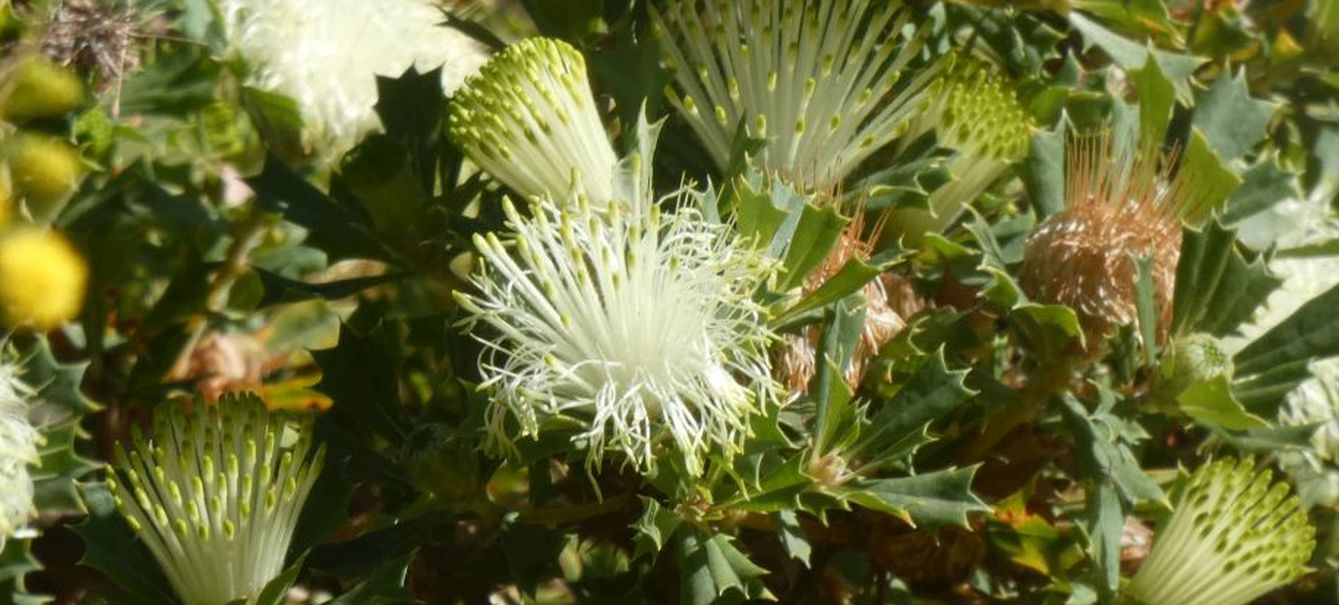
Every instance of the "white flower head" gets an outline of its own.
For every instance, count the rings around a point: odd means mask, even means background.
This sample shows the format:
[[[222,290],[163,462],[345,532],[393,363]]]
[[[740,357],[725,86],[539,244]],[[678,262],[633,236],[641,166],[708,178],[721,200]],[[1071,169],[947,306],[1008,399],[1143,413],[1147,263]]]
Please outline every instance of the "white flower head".
[[[1148,605],[1243,605],[1302,576],[1315,544],[1315,532],[1296,496],[1290,496],[1287,482],[1273,482],[1270,470],[1257,470],[1252,460],[1221,459],[1202,466],[1193,473],[1169,521],[1157,530],[1152,550],[1133,579],[1121,590],[1126,598]]]
[[[238,599],[254,599],[271,579],[280,573],[303,506],[323,464],[324,448],[313,453],[310,416],[299,419],[267,412],[263,403],[253,395],[226,396],[216,405],[198,401],[187,407],[177,402],[164,403],[156,412],[151,436],[136,434],[132,444],[117,451],[118,472],[106,482],[122,515],[153,554],[184,605],[223,605]]]
[[[397,77],[412,66],[424,71],[441,67],[444,90],[450,93],[488,58],[484,46],[458,30],[439,25],[446,19],[440,6],[426,0],[219,0],[229,32],[230,43],[252,67],[252,85],[290,97],[298,104],[304,123],[304,142],[309,148],[336,156],[351,148],[362,136],[381,127],[374,108],[378,95],[376,76]]]
[[[490,413],[490,443],[506,448],[514,441],[505,424],[514,417],[522,435],[535,436],[549,421],[574,420],[583,428],[574,441],[585,442],[589,466],[598,466],[606,450],[621,451],[639,471],[656,467],[654,448],[667,441],[680,453],[690,474],[701,474],[704,456],[713,451],[728,457],[737,452],[748,430],[747,417],[775,393],[766,348],[775,336],[766,326],[764,309],[751,297],[774,272],[774,263],[734,236],[728,226],[709,220],[688,201],[692,194],[679,194],[679,211],[664,215],[651,200],[638,197],[599,208],[581,199],[558,203],[548,198],[535,199],[527,216],[508,203],[505,210],[515,234],[505,242],[493,234],[475,237],[483,268],[474,278],[479,294],[457,296],[473,322],[485,324],[492,330],[475,329],[487,349],[480,363],[485,383],[496,394]]]
[[[525,198],[548,194],[561,200],[572,189],[598,206],[615,197],[613,181],[618,161],[602,123],[590,88],[585,63],[579,51],[562,41],[545,38],[532,38],[511,45],[488,62],[475,77],[470,78],[454,97],[449,118],[450,134],[472,161]]]
[[[18,378],[18,367],[7,364],[0,364],[0,550],[3,550],[6,539],[27,523],[33,508],[34,486],[28,467],[39,462],[38,446],[42,441],[41,435],[28,420],[28,401],[33,395],[33,391]]]
[[[810,2],[786,2],[782,0],[674,0],[663,15],[653,9],[653,30],[666,52],[666,62],[673,71],[677,86],[666,89],[669,97],[703,143],[712,160],[723,170],[730,162],[735,135],[741,124],[749,137],[766,141],[757,159],[766,171],[779,173],[796,185],[815,190],[831,190],[866,158],[904,133],[919,107],[919,102],[942,63],[936,62],[921,70],[910,70],[923,45],[926,29],[908,26],[912,13],[896,0],[818,0]]]

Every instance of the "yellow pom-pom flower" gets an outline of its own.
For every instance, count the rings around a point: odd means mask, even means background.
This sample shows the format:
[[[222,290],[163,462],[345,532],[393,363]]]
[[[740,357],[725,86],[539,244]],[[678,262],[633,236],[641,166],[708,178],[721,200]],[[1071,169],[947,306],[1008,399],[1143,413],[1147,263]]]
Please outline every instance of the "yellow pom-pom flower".
[[[72,245],[58,232],[35,229],[18,229],[0,238],[0,311],[8,325],[29,327],[41,330],[51,329],[72,318],[80,311],[88,275],[87,265]]]

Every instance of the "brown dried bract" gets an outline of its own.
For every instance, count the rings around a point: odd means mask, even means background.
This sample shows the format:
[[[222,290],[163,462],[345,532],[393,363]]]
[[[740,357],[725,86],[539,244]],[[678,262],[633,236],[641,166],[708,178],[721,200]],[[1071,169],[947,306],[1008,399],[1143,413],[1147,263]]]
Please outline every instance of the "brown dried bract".
[[[868,361],[878,354],[879,349],[906,326],[905,317],[919,308],[913,293],[895,274],[885,273],[866,284],[861,291],[866,303],[865,323],[860,340],[845,372],[845,380],[854,388],[861,382]],[[816,371],[818,341],[821,335],[820,326],[809,326],[799,335],[788,335],[778,360],[782,381],[790,393],[797,394],[805,392]],[[859,211],[841,234],[828,258],[807,278],[803,287],[804,294],[810,294],[838,272],[851,259],[868,260],[872,254],[874,241],[864,237],[864,213]],[[873,232],[879,234],[882,230],[876,227]]]

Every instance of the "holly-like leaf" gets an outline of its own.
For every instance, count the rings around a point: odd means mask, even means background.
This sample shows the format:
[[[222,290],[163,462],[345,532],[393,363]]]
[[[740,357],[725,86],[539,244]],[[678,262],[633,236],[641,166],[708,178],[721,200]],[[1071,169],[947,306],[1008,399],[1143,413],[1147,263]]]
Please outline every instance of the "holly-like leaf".
[[[811,204],[805,204],[796,229],[789,241],[786,254],[783,261],[784,273],[780,287],[782,291],[801,286],[810,273],[826,260],[831,250],[850,220],[841,216],[833,206],[819,208]]]
[[[926,432],[930,424],[942,418],[975,395],[973,391],[965,386],[966,371],[950,371],[947,367],[942,349],[934,354],[901,386],[899,390],[872,415],[858,442],[848,450],[848,457],[864,461],[861,468],[866,471],[872,471],[905,462],[920,446],[933,440]]]
[[[399,399],[395,363],[396,358],[387,342],[388,337],[384,330],[377,328],[366,336],[343,324],[340,329],[340,343],[334,348],[311,352],[322,371],[322,379],[315,389],[332,398],[334,405],[330,415],[347,426],[361,432],[373,432],[399,445],[409,433],[409,426]]]
[[[406,588],[408,565],[411,557],[407,555],[389,561],[370,574],[367,578],[343,594],[326,603],[329,605],[362,605],[366,604],[387,605],[411,604],[420,602]]]
[[[1252,315],[1255,311],[1282,282],[1270,274],[1262,261],[1258,260],[1248,263],[1236,246],[1235,232],[1212,222],[1197,230],[1188,228],[1183,231],[1182,248],[1178,262],[1173,299],[1172,333],[1179,335],[1203,332],[1221,337],[1230,334]]]
[[[1192,100],[1191,76],[1203,59],[1148,48],[1121,36],[1111,31],[1079,12],[1073,11],[1069,13],[1070,24],[1083,35],[1085,48],[1096,44],[1118,65],[1129,72],[1144,67],[1150,58],[1158,62],[1160,70],[1172,84],[1178,99],[1184,104],[1189,105]]]
[[[86,483],[80,485],[80,493],[89,516],[83,523],[71,528],[83,540],[85,547],[82,563],[100,571],[127,593],[126,603],[134,605],[173,605],[177,602],[154,558],[117,511],[111,494],[103,483]]]
[[[1062,358],[1067,350],[1075,343],[1083,343],[1084,335],[1075,312],[1068,307],[1061,305],[1045,305],[1033,303],[1028,303],[1017,306],[1010,312],[1009,319],[1023,340],[1043,364],[1053,362]]]
[[[1065,206],[1065,174],[1066,152],[1065,144],[1067,123],[1061,121],[1053,130],[1036,132],[1031,136],[1030,150],[1022,165],[1021,175],[1034,210],[1040,219],[1062,211]]]
[[[812,553],[812,547],[807,538],[799,521],[797,513],[792,510],[783,510],[776,515],[780,526],[780,537],[783,547],[790,558],[800,561],[807,567],[810,563],[810,557]]]
[[[49,512],[64,511],[71,512],[82,511],[82,501],[77,493],[76,482],[93,471],[100,469],[103,465],[79,455],[75,449],[76,440],[82,437],[78,418],[70,418],[56,425],[44,427],[41,432],[45,442],[39,447],[40,465],[32,469],[30,473],[34,482],[34,506],[40,510]]]
[[[1244,73],[1239,73],[1234,77],[1220,77],[1196,102],[1192,124],[1203,133],[1209,146],[1222,161],[1230,163],[1242,157],[1263,138],[1272,115],[1276,108],[1274,104],[1252,98],[1248,91]]]
[[[630,527],[635,531],[634,540],[635,545],[634,558],[639,558],[648,554],[654,557],[664,549],[683,521],[681,517],[673,511],[662,507],[659,502],[651,498],[640,496],[643,507],[642,516]]]
[[[41,603],[41,599],[26,594],[25,577],[29,574],[43,569],[40,563],[32,554],[30,548],[31,540],[11,539],[3,542],[3,548],[0,548],[0,604],[17,604],[30,602],[24,599],[32,598],[34,603]]]
[[[1191,386],[1178,395],[1177,402],[1179,409],[1192,418],[1201,423],[1235,431],[1267,428],[1271,425],[1263,419],[1247,411],[1240,401],[1236,400],[1233,396],[1228,377],[1220,375],[1212,379]]]
[[[1313,359],[1339,355],[1339,316],[1334,311],[1339,305],[1339,285],[1305,303],[1291,316],[1278,324],[1249,344],[1236,354],[1233,361],[1239,376],[1248,376],[1291,364]]]
[[[700,530],[680,532],[677,551],[680,574],[680,602],[685,605],[717,605],[729,603],[742,603],[748,600],[776,600],[760,579],[769,572],[748,559],[746,555],[737,548],[731,538],[723,534],[709,534]]]
[[[837,303],[830,314],[819,345],[818,365],[813,388],[815,407],[813,435],[813,454],[823,456],[843,447],[854,437],[859,428],[859,409],[853,401],[853,392],[844,375],[864,328],[865,314],[861,300],[856,294]]]
[[[971,484],[978,466],[938,471],[905,477],[882,479],[862,479],[834,489],[842,498],[867,508],[898,517],[912,525],[934,527],[949,525],[968,527],[968,514],[975,512],[986,512],[991,509],[971,491]]]
[[[20,353],[24,357],[22,380],[36,390],[36,394],[43,402],[53,404],[59,408],[61,413],[54,417],[63,418],[72,415],[81,416],[102,409],[83,394],[81,386],[88,362],[65,363],[56,359],[45,337],[35,339],[32,344],[23,348]]]

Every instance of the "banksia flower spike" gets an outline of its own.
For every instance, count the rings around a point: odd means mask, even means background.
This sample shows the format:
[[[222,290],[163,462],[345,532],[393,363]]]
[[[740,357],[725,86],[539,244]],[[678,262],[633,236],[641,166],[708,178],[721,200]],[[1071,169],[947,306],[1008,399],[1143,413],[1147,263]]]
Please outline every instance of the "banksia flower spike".
[[[906,209],[894,211],[887,221],[889,229],[913,239],[919,238],[923,233],[941,231],[953,223],[967,206],[1027,153],[1030,140],[1030,119],[1017,99],[1012,83],[998,73],[993,65],[969,55],[958,54],[952,57],[952,64],[925,94],[922,107],[904,140],[910,141],[927,132],[935,131],[940,146],[955,150],[956,154],[948,167],[953,180],[936,189],[929,197],[929,209]]]
[[[483,46],[462,32],[438,25],[446,20],[440,7],[428,0],[385,0],[377,3],[360,0],[220,0],[228,29],[229,41],[252,68],[251,82],[260,88],[293,98],[303,118],[305,144],[312,150],[334,158],[351,148],[362,136],[381,127],[375,108],[378,96],[376,76],[397,77],[412,66],[424,71],[441,67],[443,89],[449,93],[488,58]]]
[[[27,522],[33,510],[34,484],[28,468],[40,462],[37,446],[42,442],[41,434],[28,421],[28,400],[33,394],[31,389],[18,378],[18,367],[8,364],[0,364],[0,550],[4,549],[5,541]]]
[[[457,295],[487,350],[480,362],[484,385],[496,394],[489,415],[489,445],[506,449],[514,440],[508,419],[519,423],[521,436],[535,436],[552,420],[584,427],[576,438],[588,449],[588,466],[598,466],[607,449],[620,452],[640,471],[657,464],[653,450],[665,443],[681,455],[688,474],[701,474],[706,453],[735,454],[747,431],[747,417],[775,392],[766,350],[775,337],[766,326],[763,309],[751,296],[772,275],[773,265],[723,225],[704,218],[688,194],[680,194],[678,212],[664,215],[650,198],[612,203],[602,210],[581,198],[560,202],[536,197],[527,216],[507,202],[504,208],[515,234],[506,242],[494,235],[475,237],[483,268],[474,278],[477,295]]]
[[[1296,496],[1289,496],[1286,482],[1273,482],[1271,470],[1257,470],[1251,460],[1222,459],[1202,466],[1193,473],[1169,521],[1156,532],[1153,549],[1132,580],[1121,590],[1126,602],[1143,605],[1243,605],[1302,576],[1315,546],[1314,531]]]
[[[814,191],[830,190],[878,149],[898,138],[906,129],[940,63],[916,70],[915,60],[923,45],[925,29],[907,33],[911,14],[899,1],[802,1],[675,0],[663,14],[653,11],[653,30],[667,52],[665,61],[674,72],[676,85],[666,90],[671,102],[685,118],[720,169],[729,163],[734,137],[741,126],[749,137],[766,141],[756,160],[768,173],[778,173],[797,186]]]
[[[585,63],[580,53],[565,42],[543,38],[532,38],[509,46],[483,67],[478,75],[468,80],[453,100],[449,122],[450,134],[474,163],[526,198],[547,194],[555,199],[564,199],[574,187],[577,194],[600,206],[614,197],[615,171],[618,161],[602,123],[589,85]]]
[[[268,582],[282,572],[288,547],[309,492],[321,470],[324,449],[312,450],[311,420],[269,414],[260,399],[250,395],[224,397],[216,406],[197,401],[187,408],[175,402],[164,403],[155,414],[153,432],[148,438],[137,433],[132,444],[117,451],[117,474],[108,478],[108,486],[122,514],[156,559],[184,605],[224,605],[238,599],[254,599]]]
[[[1189,179],[1172,175],[1173,157],[1161,157],[1154,148],[1113,150],[1110,135],[1080,136],[1067,146],[1065,209],[1043,221],[1027,241],[1020,285],[1031,298],[1046,303],[1063,304],[1075,309],[1091,345],[1109,334],[1115,326],[1132,323],[1136,317],[1136,269],[1134,257],[1151,258],[1155,305],[1159,314],[1162,337],[1169,325],[1176,264],[1179,258],[1182,218],[1196,213],[1200,204]]]

